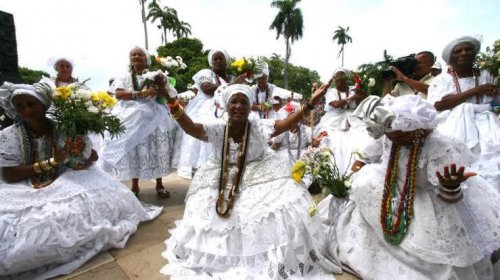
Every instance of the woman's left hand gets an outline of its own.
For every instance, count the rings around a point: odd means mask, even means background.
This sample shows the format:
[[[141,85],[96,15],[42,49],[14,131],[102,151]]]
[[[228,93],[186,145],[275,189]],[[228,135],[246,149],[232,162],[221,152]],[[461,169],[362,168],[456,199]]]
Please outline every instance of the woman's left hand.
[[[457,170],[456,164],[452,163],[450,167],[446,166],[444,168],[444,172],[443,176],[438,170],[436,173],[440,184],[446,189],[452,190],[458,188],[462,182],[466,181],[468,178],[478,175],[473,172],[464,172],[466,167],[462,166]]]
[[[318,147],[323,138],[328,137],[328,133],[325,131],[321,131],[312,141],[311,146],[314,147]]]

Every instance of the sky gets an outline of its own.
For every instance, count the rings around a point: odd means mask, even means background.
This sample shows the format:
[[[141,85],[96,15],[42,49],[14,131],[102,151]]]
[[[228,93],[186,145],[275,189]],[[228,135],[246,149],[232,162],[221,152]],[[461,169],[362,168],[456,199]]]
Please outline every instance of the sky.
[[[500,0],[351,0],[347,1],[333,0],[302,0],[297,6],[302,10],[304,22],[303,37],[292,45],[291,63],[317,71],[325,83],[336,68],[341,66],[341,60],[337,55],[340,47],[332,39],[335,29],[339,26],[350,28],[348,33],[354,41],[345,46],[344,66],[355,70],[360,64],[382,61],[384,48],[395,58],[425,50],[432,51],[442,64],[441,52],[446,44],[459,36],[472,35],[482,39],[482,51],[500,37]],[[0,0],[0,10],[14,15],[18,50],[19,66],[56,74],[47,61],[56,57],[70,57],[75,63],[73,74],[81,80],[91,78],[88,84],[93,90],[105,90],[111,77],[124,75],[127,70],[129,51],[136,45],[144,47],[144,36],[140,0]],[[276,31],[268,29],[278,10],[270,6],[271,0],[160,0],[160,5],[177,9],[179,20],[191,23],[192,37],[202,40],[205,49],[225,48],[232,57],[269,56],[275,53],[285,57],[285,42],[283,38],[276,39]],[[156,27],[158,23],[148,23],[149,50],[153,55],[161,44],[161,31]],[[168,41],[174,40],[173,35],[168,34]]]

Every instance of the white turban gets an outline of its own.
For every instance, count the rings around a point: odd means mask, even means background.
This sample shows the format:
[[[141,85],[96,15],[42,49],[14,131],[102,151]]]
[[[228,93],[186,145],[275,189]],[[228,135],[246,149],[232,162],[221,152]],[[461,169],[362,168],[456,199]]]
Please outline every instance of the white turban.
[[[50,95],[52,91],[51,87],[49,85],[42,83],[37,83],[33,85],[23,84],[13,84],[9,82],[5,82],[0,88],[0,107],[2,107],[7,115],[14,120],[16,118],[17,114],[14,107],[12,102],[13,98],[19,95],[28,95],[34,97],[42,103],[47,110],[50,107],[51,103]]]
[[[225,108],[227,108],[228,104],[229,101],[232,96],[238,93],[242,93],[243,94],[247,97],[251,107],[252,103],[253,105],[251,97],[252,95],[249,86],[242,84],[234,84],[229,86],[228,86],[223,90],[221,98]]]
[[[255,79],[257,79],[265,75],[268,76],[269,76],[270,70],[269,72],[269,67],[267,63],[262,61],[257,61],[256,64],[254,76]]]
[[[431,104],[422,99],[417,95],[406,95],[395,98],[391,96],[387,96],[382,99],[377,96],[369,96],[362,101],[352,115],[362,119],[367,125],[367,130],[370,136],[377,139],[383,135],[389,128],[393,131],[411,131],[419,129],[432,129],[436,127],[437,123],[437,112]]]
[[[340,68],[335,69],[333,75],[335,75],[339,72],[342,72],[346,74],[347,75],[351,72],[347,69],[342,67],[338,67]]]
[[[62,56],[60,57],[51,57],[48,61],[48,66],[53,68],[53,69],[57,71],[56,67],[58,62],[64,61],[68,62],[74,70],[75,66],[75,64],[73,60],[66,56]]]
[[[137,46],[136,46],[131,49],[130,54],[133,50],[137,49],[141,51],[146,57],[147,61],[147,65],[150,66],[151,64],[151,56],[149,52],[145,49],[141,47]]]
[[[479,40],[471,36],[464,36],[454,40],[447,44],[445,48],[443,49],[442,56],[443,60],[448,64],[450,64],[450,57],[454,47],[461,43],[465,43],[466,42],[470,43],[474,45],[474,55],[475,55],[479,52],[481,44]]]
[[[215,53],[220,52],[224,55],[226,60],[226,64],[229,66],[231,62],[231,58],[227,52],[223,49],[211,49],[208,55],[208,62],[211,67],[213,67],[212,62],[212,57]]]

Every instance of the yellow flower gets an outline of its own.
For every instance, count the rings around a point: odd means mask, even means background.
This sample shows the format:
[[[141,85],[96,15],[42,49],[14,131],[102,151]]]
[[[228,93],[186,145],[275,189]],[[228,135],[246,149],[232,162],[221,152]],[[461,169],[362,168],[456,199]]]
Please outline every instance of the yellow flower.
[[[55,93],[54,96],[61,99],[66,100],[73,94],[73,90],[70,87],[66,86],[60,86],[62,87],[58,87],[55,89]]]
[[[117,102],[115,98],[111,96],[107,93],[102,91],[99,91],[92,94],[91,99],[94,103],[98,104],[100,107],[105,108],[110,108],[116,105]]]
[[[313,202],[308,209],[308,212],[311,217],[313,217],[317,212],[317,204],[314,202]]]
[[[297,161],[293,167],[292,168],[292,178],[298,183],[302,181],[302,178],[305,172],[306,167],[304,163],[301,161]]]

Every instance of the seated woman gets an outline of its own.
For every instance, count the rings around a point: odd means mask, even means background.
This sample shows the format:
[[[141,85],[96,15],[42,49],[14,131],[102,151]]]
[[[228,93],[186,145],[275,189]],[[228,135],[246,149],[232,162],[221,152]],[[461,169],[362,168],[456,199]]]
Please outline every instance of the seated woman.
[[[500,85],[495,85],[493,76],[487,71],[480,71],[473,67],[476,56],[480,49],[480,41],[467,35],[451,41],[443,50],[443,59],[451,66],[451,70],[436,77],[429,87],[428,100],[440,112],[439,117],[441,121],[437,128],[440,133],[456,138],[464,142],[472,153],[477,156],[477,160],[472,164],[471,169],[475,171],[500,191],[500,134],[500,118],[494,113],[491,105],[492,101],[500,102]]]
[[[500,214],[499,194],[480,177],[456,167],[468,163],[474,159],[464,145],[448,137],[433,131],[436,125],[436,110],[428,103],[415,94],[400,97],[384,99],[382,106],[378,97],[372,96],[366,99],[354,114],[366,119],[371,136],[377,138],[385,135],[380,143],[378,157],[372,153],[370,158],[378,163],[368,163],[355,174],[346,207],[330,208],[330,215],[339,221],[330,225],[329,240],[329,252],[341,261],[344,268],[352,270],[364,279],[493,279],[494,275],[490,255],[500,247]]]
[[[123,248],[128,239],[136,230],[139,223],[154,218],[162,209],[153,206],[146,210],[135,197],[118,181],[91,164],[98,158],[94,150],[87,166],[79,166],[76,172],[64,164],[69,154],[78,155],[85,144],[78,140],[73,142],[68,139],[64,148],[57,147],[58,134],[53,123],[46,116],[46,111],[50,104],[50,100],[45,90],[51,87],[38,84],[34,86],[5,83],[0,89],[0,104],[13,118],[20,117],[19,121],[13,125],[0,131],[0,164],[2,176],[0,180],[0,261],[0,278],[6,277],[14,279],[45,279],[72,272],[101,251],[114,247]]]
[[[176,100],[169,100],[172,116],[187,133],[198,139],[209,142],[212,146],[213,152],[208,162],[196,172],[187,195],[184,218],[177,222],[170,238],[166,241],[167,249],[162,255],[170,262],[160,272],[171,275],[173,279],[192,279],[196,277],[223,279],[282,279],[293,278],[332,279],[331,270],[341,272],[335,265],[324,258],[324,234],[316,217],[310,217],[307,210],[312,200],[305,187],[297,184],[290,176],[288,158],[282,158],[268,149],[267,141],[271,135],[277,135],[296,126],[306,112],[312,108],[326,91],[330,82],[318,90],[307,105],[284,120],[248,119],[252,102],[250,88],[245,85],[230,85],[223,91],[222,98],[227,114],[227,121],[220,119],[203,123],[194,123],[183,111]]]

